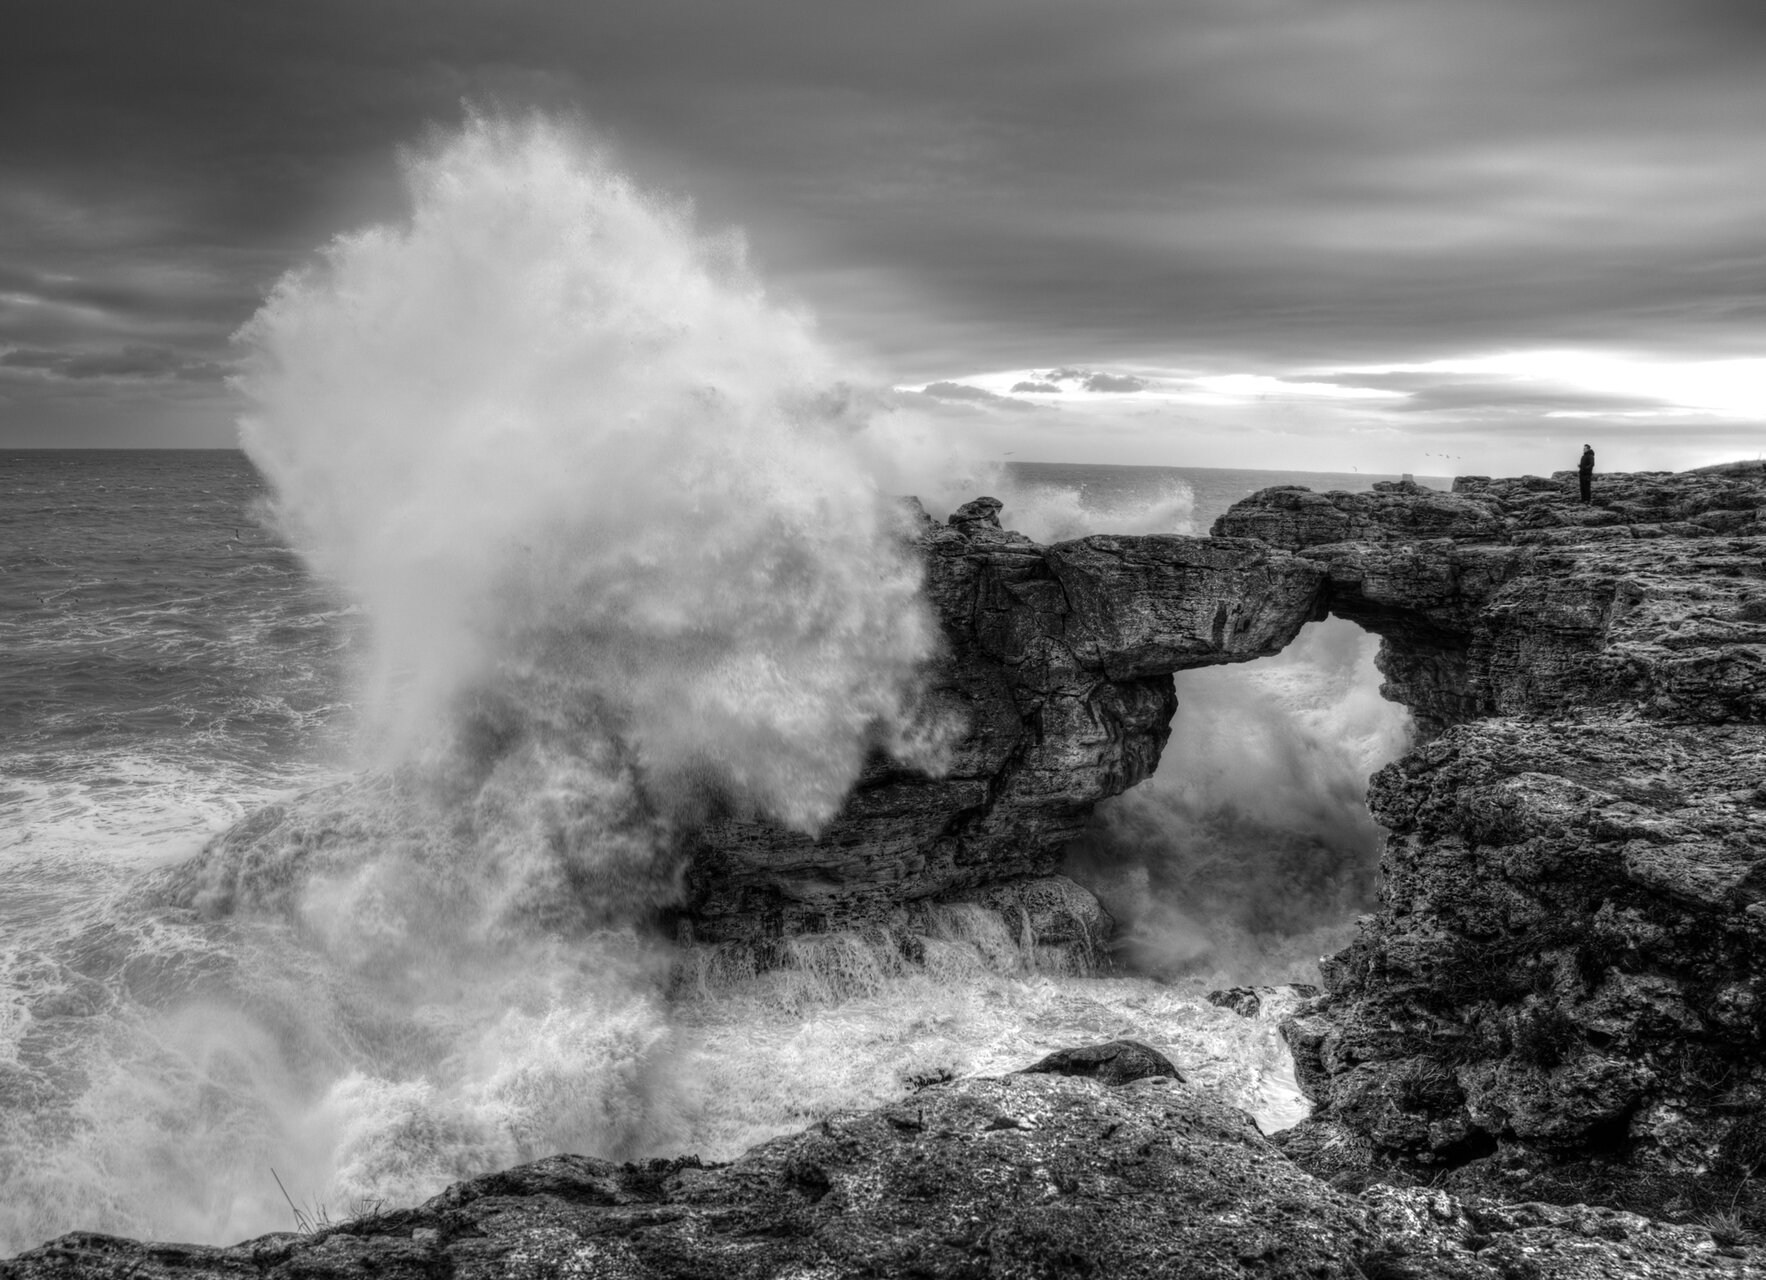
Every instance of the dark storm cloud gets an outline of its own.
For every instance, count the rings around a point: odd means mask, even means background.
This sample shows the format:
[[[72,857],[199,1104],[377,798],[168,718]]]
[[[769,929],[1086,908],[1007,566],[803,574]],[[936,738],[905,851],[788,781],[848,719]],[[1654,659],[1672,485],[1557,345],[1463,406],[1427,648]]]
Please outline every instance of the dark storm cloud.
[[[1084,389],[1095,392],[1120,393],[1131,393],[1143,390],[1147,384],[1145,380],[1131,375],[1113,375],[1105,373],[1095,373],[1084,379]]]
[[[940,399],[961,400],[984,402],[1003,398],[981,388],[947,381],[941,381],[929,384],[922,389],[922,394]]]
[[[1311,380],[1335,386],[1402,392],[1405,398],[1382,402],[1383,410],[1416,413],[1439,411],[1542,414],[1556,412],[1612,413],[1667,410],[1673,407],[1671,401],[1645,396],[1572,390],[1537,382],[1523,381],[1514,376],[1482,376],[1408,371],[1315,376]]]
[[[962,369],[1039,368],[1057,351],[1089,362],[1246,368],[1409,361],[1479,349],[1580,343],[1706,355],[1753,350],[1765,314],[1766,8],[1754,3],[1531,0],[1133,0],[1101,8],[1038,0],[829,7],[809,0],[541,3],[536,0],[308,0],[272,5],[222,0],[14,0],[0,62],[0,343],[78,353],[154,344],[192,361],[224,361],[226,338],[280,272],[335,231],[400,209],[392,148],[458,119],[460,99],[578,110],[619,144],[642,180],[697,197],[703,222],[746,226],[768,284],[820,311],[828,334],[920,382]]]
[[[1046,376],[1050,382],[1074,382],[1087,391],[1110,393],[1129,393],[1141,391],[1148,386],[1147,380],[1133,375],[1120,375],[1080,368],[1063,366],[1051,370]],[[1051,390],[1061,390],[1057,385]]]
[[[57,378],[72,379],[152,379],[171,378],[192,382],[219,382],[227,376],[228,368],[217,362],[186,359],[167,349],[135,346],[116,351],[71,353],[41,349],[19,348],[0,354],[0,369],[35,371]]]
[[[1012,410],[1031,410],[1038,407],[1028,402],[991,392],[979,387],[947,381],[940,381],[925,386],[920,393],[937,400],[966,402],[983,405],[992,408]]]

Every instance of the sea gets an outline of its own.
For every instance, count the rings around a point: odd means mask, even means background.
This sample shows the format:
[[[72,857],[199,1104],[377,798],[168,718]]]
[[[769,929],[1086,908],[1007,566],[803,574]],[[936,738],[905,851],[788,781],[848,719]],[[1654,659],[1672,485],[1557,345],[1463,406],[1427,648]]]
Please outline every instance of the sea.
[[[718,1160],[838,1110],[872,1105],[934,1080],[1019,1066],[1056,1047],[1128,1035],[1164,1047],[1189,1075],[1278,1129],[1305,1113],[1275,1027],[1280,999],[1260,1019],[1239,1018],[1204,999],[1214,986],[1307,979],[1373,898],[1380,836],[1361,800],[1368,772],[1403,751],[1409,730],[1401,709],[1379,699],[1373,640],[1345,622],[1314,624],[1278,659],[1181,675],[1174,739],[1156,778],[1104,807],[1067,866],[1119,916],[1117,969],[1105,975],[1051,971],[986,913],[949,913],[927,968],[905,966],[874,938],[835,937],[802,946],[796,966],[757,975],[656,951],[648,968],[554,928],[543,941],[433,936],[421,951],[342,952],[316,919],[241,899],[226,911],[199,911],[165,893],[166,876],[264,806],[346,795],[365,769],[365,691],[374,687],[374,614],[285,543],[264,478],[241,451],[0,452],[0,1257],[74,1229],[218,1244],[421,1200],[457,1179],[565,1149],[622,1159],[690,1152]],[[1364,490],[1382,475],[1011,463],[991,476],[1007,524],[1046,541],[1094,532],[1203,533],[1232,502],[1271,484]],[[343,879],[338,919],[371,900],[390,919],[397,884]],[[359,847],[404,838],[382,824]]]

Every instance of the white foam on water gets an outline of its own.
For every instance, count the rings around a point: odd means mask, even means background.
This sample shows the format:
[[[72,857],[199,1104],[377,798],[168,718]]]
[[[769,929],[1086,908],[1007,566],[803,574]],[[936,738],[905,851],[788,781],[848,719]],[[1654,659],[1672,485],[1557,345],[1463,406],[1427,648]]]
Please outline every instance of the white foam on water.
[[[1050,544],[1093,534],[1194,534],[1195,494],[1181,478],[1162,476],[1146,485],[1145,491],[1087,499],[1079,490],[1061,486],[1017,481],[1005,468],[988,478],[990,490],[1005,504],[999,516],[1002,527],[1020,532],[1040,543]]]
[[[222,766],[187,752],[183,760],[119,750],[65,753],[60,761],[42,752],[32,759],[32,776],[13,775],[0,793],[0,856],[10,867],[27,858],[45,861],[91,857],[107,864],[149,865],[188,858],[207,840],[291,784],[286,772]]]
[[[1044,974],[999,918],[969,921],[964,932],[996,935],[978,942],[927,936],[928,966],[903,965],[893,943],[855,936],[814,939],[782,970],[719,976],[666,994],[633,980],[632,938],[591,938],[549,956],[530,950],[498,971],[472,965],[401,991],[345,973],[271,921],[211,925],[136,916],[116,902],[89,922],[83,960],[107,963],[117,980],[99,984],[66,969],[28,982],[43,1016],[14,1042],[82,1073],[84,1087],[3,1124],[13,1161],[0,1178],[0,1240],[13,1249],[74,1227],[161,1238],[227,1241],[296,1225],[282,1188],[309,1217],[419,1201],[453,1181],[565,1149],[620,1159],[693,1152],[719,1160],[834,1111],[871,1106],[943,1078],[1017,1070],[1053,1049],[1128,1035],[1164,1049],[1192,1080],[1277,1128],[1292,1109],[1274,1024],[1240,1018],[1204,1003],[1196,992],[1140,979]]]

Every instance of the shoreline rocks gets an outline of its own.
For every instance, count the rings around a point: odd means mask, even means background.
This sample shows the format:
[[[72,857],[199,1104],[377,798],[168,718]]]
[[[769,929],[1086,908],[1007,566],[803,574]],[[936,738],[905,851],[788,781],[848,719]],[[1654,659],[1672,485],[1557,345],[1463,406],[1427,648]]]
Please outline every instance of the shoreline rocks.
[[[143,1243],[77,1232],[0,1264],[0,1280],[47,1280],[347,1277],[591,1277],[620,1280],[924,1277],[1131,1275],[1328,1280],[1407,1276],[1490,1280],[1757,1274],[1766,1253],[1718,1244],[1702,1229],[1669,1226],[1611,1210],[1500,1205],[1419,1188],[1380,1187],[1357,1199],[1309,1176],[1258,1133],[1250,1118],[1170,1076],[1142,1078],[1118,1085],[1054,1074],[1021,1074],[934,1085],[876,1111],[832,1116],[798,1134],[763,1143],[729,1165],[706,1165],[693,1158],[622,1165],[566,1154],[455,1185],[419,1207],[384,1212],[306,1234],[274,1234],[228,1248]]]

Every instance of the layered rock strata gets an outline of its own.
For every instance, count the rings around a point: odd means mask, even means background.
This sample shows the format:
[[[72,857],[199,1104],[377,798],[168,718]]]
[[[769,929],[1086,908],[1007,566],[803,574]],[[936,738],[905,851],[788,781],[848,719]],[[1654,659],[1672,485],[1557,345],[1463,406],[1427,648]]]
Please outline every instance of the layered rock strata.
[[[455,1185],[420,1207],[388,1212],[312,1232],[268,1236],[228,1248],[142,1243],[89,1234],[69,1235],[0,1265],[0,1280],[194,1280],[211,1277],[582,1277],[628,1280],[925,1277],[1100,1275],[1335,1280],[1374,1276],[1492,1280],[1759,1274],[1760,1250],[1718,1246],[1705,1231],[1659,1224],[1610,1210],[1497,1205],[1420,1189],[1377,1188],[1359,1200],[1336,1192],[1283,1157],[1243,1114],[1166,1075],[1114,1086],[1056,1074],[1021,1075],[937,1085],[872,1112],[832,1116],[802,1133],[765,1143],[727,1166],[706,1166],[691,1158],[635,1166],[567,1154]]]
[[[1394,484],[1368,495],[1266,490],[1221,517],[1216,533],[1257,537],[1309,560],[1327,574],[1326,607],[1382,635],[1386,693],[1412,707],[1428,741],[1374,778],[1369,801],[1390,835],[1379,911],[1364,921],[1358,942],[1325,964],[1327,993],[1287,1025],[1305,1089],[1318,1105],[1312,1136],[1297,1134],[1292,1149],[1317,1153],[1317,1133],[1334,1131],[1381,1159],[1529,1180],[1578,1161],[1584,1188],[1602,1167],[1652,1182],[1665,1209],[1714,1183],[1749,1203],[1766,1156],[1766,624],[1766,486],[1759,475],[1718,472],[1598,477],[1592,505],[1574,501],[1574,474],[1500,481],[1462,477],[1449,495]]]

